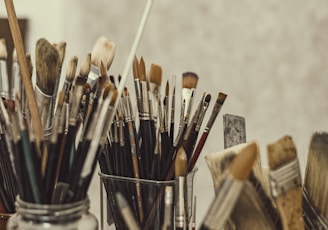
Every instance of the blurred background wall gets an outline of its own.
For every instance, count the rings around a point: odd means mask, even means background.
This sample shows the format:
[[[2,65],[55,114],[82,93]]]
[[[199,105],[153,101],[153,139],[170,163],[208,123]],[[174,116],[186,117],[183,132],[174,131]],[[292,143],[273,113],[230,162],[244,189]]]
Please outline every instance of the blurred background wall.
[[[222,115],[227,113],[242,116],[246,119],[247,140],[256,140],[260,147],[263,165],[267,165],[266,154],[266,145],[287,134],[291,135],[297,148],[303,175],[305,168],[308,145],[313,131],[327,131],[328,123],[327,115],[328,111],[327,93],[328,77],[328,2],[324,0],[310,1],[301,0],[269,1],[253,0],[234,1],[224,0],[215,1],[207,0],[159,0],[154,3],[146,29],[137,52],[138,57],[143,56],[148,66],[152,63],[160,64],[164,72],[164,82],[175,74],[179,88],[182,71],[194,71],[200,76],[195,100],[198,101],[204,92],[211,93],[214,99],[219,91],[227,93],[228,97],[217,119],[198,163],[199,170],[196,176],[195,191],[198,197],[197,221],[201,221],[213,197],[213,187],[211,177],[203,156],[223,149],[223,136]],[[116,43],[116,56],[109,72],[116,76],[122,73],[146,0],[100,0],[96,1],[80,0],[63,1],[15,0],[17,16],[29,19],[26,48],[34,58],[34,50],[37,39],[44,37],[52,42],[67,41],[66,61],[73,55],[77,55],[81,63],[87,52],[91,52],[92,47],[98,37],[104,35]],[[91,198],[91,209],[99,218],[99,179],[96,173],[89,194]],[[6,17],[4,3],[0,2],[0,17]],[[132,74],[126,85],[133,91]],[[63,67],[64,74],[67,61]]]

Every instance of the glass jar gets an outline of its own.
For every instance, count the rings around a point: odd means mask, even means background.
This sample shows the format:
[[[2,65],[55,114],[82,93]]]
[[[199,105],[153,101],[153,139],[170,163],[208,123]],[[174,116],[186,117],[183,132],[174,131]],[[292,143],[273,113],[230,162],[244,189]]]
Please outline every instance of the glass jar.
[[[16,202],[16,213],[8,220],[7,227],[8,230],[45,230],[43,229],[52,230],[98,230],[98,220],[93,214],[89,212],[89,198],[78,202],[63,204],[53,204],[49,205],[45,204],[37,204],[26,202],[17,197]]]

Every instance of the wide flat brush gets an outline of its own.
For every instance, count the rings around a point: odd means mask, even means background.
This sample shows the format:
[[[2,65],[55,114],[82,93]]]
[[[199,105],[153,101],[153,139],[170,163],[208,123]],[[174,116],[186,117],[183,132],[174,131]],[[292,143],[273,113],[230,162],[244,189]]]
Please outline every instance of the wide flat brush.
[[[44,38],[37,40],[35,56],[36,60],[36,83],[35,92],[39,111],[44,132],[43,132],[45,140],[48,140],[51,134],[53,109],[52,105],[53,103],[56,83],[58,79],[59,55],[58,50]]]
[[[278,209],[280,213],[283,226],[283,229],[304,229],[304,226],[302,214],[302,190],[300,170],[297,156],[297,152],[292,139],[290,136],[284,136],[275,142],[267,145],[267,151],[270,170],[270,174],[271,193],[275,200]]]
[[[328,187],[326,182],[323,182],[328,175],[328,159],[327,155],[328,149],[328,132],[316,132],[312,135],[309,147],[307,164],[305,174],[303,190],[303,204],[304,220],[306,229],[328,229],[328,213],[327,202]]]
[[[257,158],[257,145],[255,142],[251,142],[244,145],[241,149],[239,154],[235,156],[222,182],[221,181],[222,186],[219,188],[212,204],[209,208],[201,225],[200,230],[213,229],[221,229],[229,218],[231,213],[234,208],[236,203],[242,192],[245,182],[248,178],[251,173],[254,164]]]

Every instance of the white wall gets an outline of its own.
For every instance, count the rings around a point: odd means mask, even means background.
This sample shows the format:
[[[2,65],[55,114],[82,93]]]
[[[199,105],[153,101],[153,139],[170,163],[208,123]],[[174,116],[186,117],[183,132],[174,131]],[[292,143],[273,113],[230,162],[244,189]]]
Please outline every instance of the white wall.
[[[137,54],[144,56],[146,64],[157,63],[163,67],[165,77],[171,77],[173,73],[180,77],[181,73],[188,70],[196,72],[200,76],[196,101],[205,90],[215,98],[219,90],[228,94],[228,98],[203,151],[204,155],[223,149],[222,113],[230,113],[246,117],[247,139],[258,141],[265,166],[266,164],[266,145],[287,134],[292,136],[297,147],[302,169],[304,173],[308,145],[313,131],[328,130],[328,105],[326,101],[328,80],[328,51],[328,2],[323,0],[313,1],[298,0],[278,1],[273,0],[267,1],[256,0],[234,1],[225,0],[215,1],[205,0],[201,1],[193,0],[159,0],[154,3],[153,9]],[[18,15],[30,16],[31,20],[31,28],[28,48],[33,49],[33,45],[40,36],[54,42],[61,40],[67,41],[67,59],[74,54],[83,59],[86,52],[90,52],[93,44],[99,36],[104,35],[117,43],[117,54],[110,72],[116,76],[122,72],[145,2],[133,0],[91,1],[84,0],[58,1],[15,1]],[[213,196],[212,181],[206,164],[201,156],[199,163],[199,171],[196,178],[196,191],[198,195],[198,222],[200,222]],[[90,192],[92,200],[92,210],[99,216],[99,190],[97,174]],[[4,15],[3,3],[0,3],[0,14]],[[132,88],[132,76],[127,83]]]

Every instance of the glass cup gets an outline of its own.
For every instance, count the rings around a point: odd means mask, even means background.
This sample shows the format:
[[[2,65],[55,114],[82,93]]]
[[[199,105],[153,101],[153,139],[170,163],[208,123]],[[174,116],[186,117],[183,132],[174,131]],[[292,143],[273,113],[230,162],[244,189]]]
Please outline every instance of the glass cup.
[[[120,212],[120,207],[115,196],[119,191],[125,198],[131,211],[132,211],[134,219],[139,225],[141,229],[144,229],[146,224],[148,229],[162,229],[165,221],[169,220],[170,222],[171,229],[174,229],[175,216],[175,203],[178,191],[177,186],[178,180],[163,181],[139,179],[104,174],[100,172],[100,197],[101,206],[100,219],[100,224],[101,230],[118,229],[126,229],[126,223]],[[194,176],[197,170],[195,169],[186,176],[185,196],[185,213],[186,223],[190,222],[192,213],[193,191],[193,186]],[[172,192],[172,209],[167,213],[167,195],[168,187],[170,187]]]

